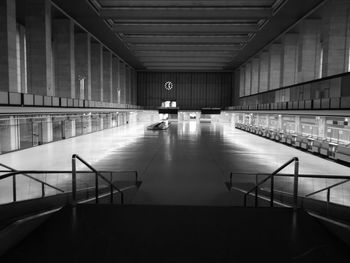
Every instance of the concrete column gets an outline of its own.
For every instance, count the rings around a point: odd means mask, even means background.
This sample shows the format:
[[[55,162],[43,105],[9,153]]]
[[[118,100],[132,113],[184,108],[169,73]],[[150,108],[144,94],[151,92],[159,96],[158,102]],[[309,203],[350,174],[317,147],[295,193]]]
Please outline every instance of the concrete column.
[[[119,103],[119,98],[120,92],[118,92],[119,88],[119,67],[118,58],[113,56],[112,59],[112,93],[113,103]]]
[[[23,93],[27,93],[27,59],[26,42],[26,38],[25,27],[21,25],[18,26],[19,53],[20,59],[19,58],[20,64],[20,78],[21,82],[20,84],[21,90],[19,90]]]
[[[126,104],[130,104],[131,93],[130,84],[130,68],[127,66],[125,66],[125,82],[126,98]]]
[[[298,58],[298,82],[303,82],[313,80],[319,77],[320,47],[320,29],[321,19],[307,19],[302,22],[300,36]]]
[[[91,99],[94,101],[102,101],[103,99],[103,48],[101,44],[99,43],[92,42],[91,45]]]
[[[301,134],[301,127],[300,116],[295,116],[295,130],[296,134]]]
[[[270,69],[269,60],[269,52],[267,51],[265,51],[261,53],[260,58],[260,73],[259,78],[260,76],[259,82],[260,80],[259,88],[259,92],[263,92],[268,90],[269,88],[269,67]]]
[[[133,105],[137,105],[137,74],[135,70],[132,70],[132,74],[133,86],[133,99],[132,103]]]
[[[53,45],[54,55],[55,87],[55,96],[69,98],[80,98],[76,97],[75,76],[75,57],[74,50],[75,52],[74,43],[74,23],[69,19],[55,19],[53,22],[53,33],[54,43]]]
[[[77,136],[76,135],[76,122],[74,118],[71,122],[71,137]]]
[[[239,71],[240,71],[240,89],[239,96],[241,97],[245,96],[245,68],[246,67],[242,66]]]
[[[112,54],[110,51],[106,50],[104,51],[103,52],[103,101],[106,102],[112,102]]]
[[[119,64],[120,74],[119,82],[119,86],[121,91],[121,104],[126,104],[126,100],[125,79],[125,65],[120,60]]]
[[[259,75],[260,59],[258,58],[254,58],[252,62],[252,78],[251,89],[251,93],[254,94],[258,93],[259,89]]]
[[[272,44],[269,51],[270,51],[270,63],[269,84],[269,90],[277,89],[281,87],[281,77],[282,57],[282,44],[276,43]]]
[[[19,149],[19,138],[20,138],[18,125],[17,124],[17,120],[16,118],[11,116],[6,122],[4,121],[2,122],[2,126],[0,127],[1,131],[0,142],[0,153],[3,153],[13,151]]]
[[[347,0],[333,0],[329,1],[325,8],[328,10],[325,13],[323,28],[323,55],[322,76],[324,77],[342,73],[348,70],[347,60],[346,55],[349,48],[347,45],[347,33],[348,27],[350,2]]]
[[[100,130],[103,130],[103,125],[104,127],[103,123],[104,125],[103,119],[101,116],[100,121]]]
[[[42,133],[43,143],[47,143],[52,141],[53,139],[53,131],[52,118],[48,116],[42,124]]]
[[[284,129],[283,128],[282,121],[283,123],[282,119],[282,115],[278,115],[277,125],[277,129],[280,130]]]
[[[52,59],[51,14],[51,2],[48,0],[26,0],[26,6],[25,8],[26,12],[25,21],[26,27],[28,76],[28,93],[43,95],[53,96],[54,92],[53,85],[53,66]]]
[[[297,65],[298,65],[297,61],[298,57],[298,34],[294,33],[289,33],[284,36],[283,41],[283,61],[282,86],[287,86],[295,84],[297,81]]]
[[[245,67],[245,95],[248,96],[246,95],[251,95],[251,71],[252,65],[251,67],[251,62],[248,62]]]
[[[76,97],[82,99],[91,100],[91,39],[89,34],[84,32],[75,32],[75,67],[76,75],[75,79],[76,83]]]
[[[326,138],[327,131],[326,126],[326,117],[322,117],[316,116],[316,120],[318,125],[318,137],[322,138]]]
[[[76,127],[75,123],[76,125],[75,119],[70,119],[72,120],[67,120],[63,123],[65,123],[65,138],[70,138],[75,136],[76,134]]]
[[[12,0],[1,0],[0,3],[0,61],[1,59],[0,68],[0,91],[11,91],[16,92],[18,87],[17,80],[17,64],[16,41],[16,1]]]
[[[86,129],[87,133],[91,133],[92,131],[92,121],[91,116],[88,116],[87,122],[87,126]]]

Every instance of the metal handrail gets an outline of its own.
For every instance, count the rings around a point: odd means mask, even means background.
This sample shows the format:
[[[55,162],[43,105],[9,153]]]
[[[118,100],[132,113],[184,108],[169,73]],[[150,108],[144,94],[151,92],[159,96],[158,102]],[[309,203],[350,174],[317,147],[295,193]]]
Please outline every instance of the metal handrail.
[[[274,176],[282,170],[289,165],[294,162],[295,163],[294,172],[294,189],[293,193],[294,197],[294,208],[296,209],[298,206],[298,183],[299,165],[299,161],[298,157],[295,157],[290,160],[281,166],[266,178],[259,182],[258,183],[258,178],[259,174],[256,174],[256,185],[251,189],[244,195],[244,207],[248,206],[247,205],[247,197],[251,192],[255,191],[255,207],[259,206],[258,205],[258,192],[259,186],[263,184],[267,181],[269,180],[271,181],[270,192],[270,207],[274,207]]]
[[[124,193],[110,181],[94,168],[87,162],[77,154],[73,154],[72,157],[72,201],[74,206],[77,202],[76,192],[77,188],[77,183],[76,172],[77,174],[76,167],[76,161],[77,159],[95,173],[95,195],[96,203],[100,202],[99,201],[99,197],[98,180],[99,177],[105,181],[110,187],[110,197],[111,203],[113,203],[113,199],[114,193],[113,189],[117,191],[120,194],[121,198],[121,204],[124,204]],[[112,178],[112,174],[111,172],[111,176]]]
[[[20,174],[35,181],[39,183],[41,183],[42,191],[42,197],[45,197],[45,186],[49,187],[53,189],[62,193],[65,191],[63,190],[45,182],[41,180],[31,176],[26,173],[23,173],[4,164],[0,163],[0,166],[10,170],[12,172],[18,172],[20,173],[13,174],[12,186],[13,190],[13,200],[15,203],[17,199],[16,180],[16,175],[19,174]],[[0,180],[7,178],[8,177],[3,178],[0,175]]]
[[[331,189],[337,186],[341,185],[350,181],[350,179],[347,179],[345,180],[332,185],[316,191],[309,194],[305,195],[305,197],[308,197],[319,193],[325,191],[325,190],[330,191],[330,189]]]

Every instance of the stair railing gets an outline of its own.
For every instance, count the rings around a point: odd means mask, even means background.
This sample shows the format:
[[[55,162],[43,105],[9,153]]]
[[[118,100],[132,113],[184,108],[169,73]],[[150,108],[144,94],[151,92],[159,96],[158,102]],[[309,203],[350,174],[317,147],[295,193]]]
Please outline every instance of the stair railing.
[[[328,215],[329,213],[329,207],[330,201],[331,189],[338,186],[342,185],[350,181],[350,179],[347,179],[340,182],[336,183],[332,185],[319,190],[313,192],[306,195],[305,196],[305,197],[309,197],[322,192],[327,191],[326,204],[326,210]]]
[[[17,200],[17,183],[16,176],[18,175],[22,175],[41,184],[42,199],[43,198],[45,197],[45,186],[46,186],[55,190],[59,192],[64,193],[64,190],[63,190],[45,182],[41,180],[27,174],[28,173],[23,173],[4,164],[0,163],[0,166],[5,168],[9,170],[7,174],[0,176],[0,181],[7,178],[12,177],[13,202],[16,202]]]
[[[113,202],[114,190],[115,190],[120,194],[121,198],[121,204],[124,204],[124,193],[116,186],[93,167],[87,162],[78,155],[73,153],[72,158],[72,201],[73,205],[76,205],[77,201],[77,175],[76,164],[77,160],[78,160],[95,173],[95,202],[99,204],[99,183],[98,179],[100,178],[107,183],[110,187],[110,200],[112,204]],[[137,176],[137,172],[136,175]],[[137,181],[137,177],[136,178]]]
[[[299,161],[298,157],[295,157],[290,160],[281,166],[266,178],[259,182],[258,180],[259,174],[256,174],[256,184],[254,187],[244,194],[244,207],[248,206],[247,205],[247,199],[248,195],[254,191],[255,193],[255,207],[259,206],[258,205],[258,195],[259,187],[263,184],[269,180],[270,180],[270,207],[274,207],[274,179],[275,175],[291,164],[294,163],[294,174],[293,195],[293,205],[294,209],[298,209],[298,185],[299,165]],[[230,176],[230,181],[232,184],[232,173]]]

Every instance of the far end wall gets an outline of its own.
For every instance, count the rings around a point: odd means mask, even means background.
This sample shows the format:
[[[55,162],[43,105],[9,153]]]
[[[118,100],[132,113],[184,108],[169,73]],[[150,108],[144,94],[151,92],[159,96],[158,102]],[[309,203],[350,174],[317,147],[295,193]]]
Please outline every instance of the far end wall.
[[[138,72],[137,75],[138,105],[149,107],[160,107],[162,102],[170,100],[177,102],[177,106],[181,109],[199,109],[205,107],[224,107],[232,105],[233,91],[233,73],[227,72],[218,73],[190,72]],[[165,83],[169,81],[173,83],[173,87],[170,91],[165,88]]]

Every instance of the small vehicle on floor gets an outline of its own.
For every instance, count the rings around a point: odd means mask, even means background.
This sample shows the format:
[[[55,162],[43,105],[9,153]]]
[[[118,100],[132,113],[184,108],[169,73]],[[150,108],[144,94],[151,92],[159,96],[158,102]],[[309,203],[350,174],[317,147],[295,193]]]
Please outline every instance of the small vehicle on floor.
[[[168,121],[161,121],[163,122],[159,122],[151,125],[147,127],[147,130],[165,130],[169,128],[170,124]]]

